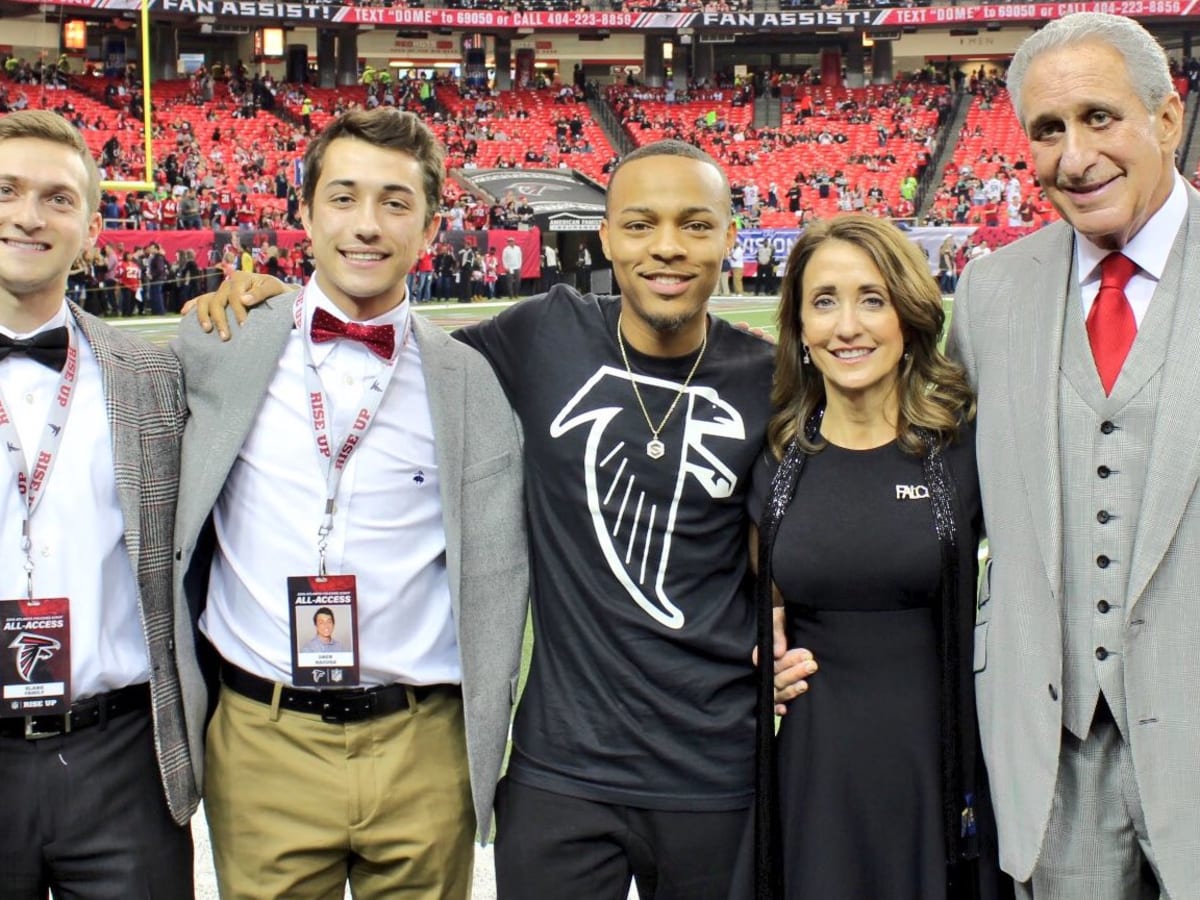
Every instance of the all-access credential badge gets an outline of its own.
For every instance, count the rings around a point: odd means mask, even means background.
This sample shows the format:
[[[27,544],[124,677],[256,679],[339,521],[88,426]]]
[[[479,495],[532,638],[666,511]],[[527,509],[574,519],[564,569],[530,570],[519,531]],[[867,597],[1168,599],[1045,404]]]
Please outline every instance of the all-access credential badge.
[[[359,680],[356,580],[354,575],[288,576],[287,585],[292,633],[293,684],[299,687],[338,688],[358,686]]]
[[[1,716],[64,715],[70,711],[70,652],[69,603],[67,598],[48,598],[33,600],[0,600],[0,686],[2,690]]]

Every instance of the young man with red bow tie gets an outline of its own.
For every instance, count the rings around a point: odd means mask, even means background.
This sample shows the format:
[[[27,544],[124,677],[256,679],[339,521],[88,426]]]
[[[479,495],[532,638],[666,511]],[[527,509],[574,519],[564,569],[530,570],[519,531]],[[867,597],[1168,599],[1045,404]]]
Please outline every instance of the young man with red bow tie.
[[[468,898],[476,832],[487,839],[518,672],[528,590],[519,427],[484,357],[413,315],[404,276],[437,231],[444,158],[434,136],[413,114],[382,108],[343,115],[312,142],[306,154],[302,219],[314,247],[316,274],[301,291],[275,298],[228,343],[213,340],[188,318],[178,341],[192,416],[184,438],[182,495],[178,512],[176,585],[198,616],[199,631],[216,652],[222,686],[208,735],[205,796],[220,890],[226,897],[340,896],[347,878],[356,897]],[[322,607],[337,616],[340,649],[309,647],[313,616]],[[204,697],[187,697],[190,717],[204,719]]]

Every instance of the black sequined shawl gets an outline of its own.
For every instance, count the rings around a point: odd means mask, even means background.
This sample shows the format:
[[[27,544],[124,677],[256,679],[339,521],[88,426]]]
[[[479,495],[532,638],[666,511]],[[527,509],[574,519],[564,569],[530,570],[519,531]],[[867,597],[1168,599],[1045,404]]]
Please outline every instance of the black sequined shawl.
[[[966,424],[952,447],[943,449],[932,433],[920,432],[926,447],[922,464],[930,493],[931,525],[941,548],[940,604],[935,609],[941,664],[941,725],[943,817],[946,861],[949,869],[978,856],[975,804],[978,798],[976,779],[978,753],[973,687],[972,652],[973,615],[980,521],[966,510],[978,507],[974,454],[974,427]],[[755,900],[772,900],[781,896],[777,759],[775,751],[773,667],[769,664],[759,666],[756,741]],[[790,505],[808,455],[795,439],[789,446],[773,478],[768,498],[760,517],[756,587],[758,660],[772,660],[772,589],[771,558],[780,522]],[[811,440],[816,438],[820,420],[819,413],[805,426]],[[961,504],[958,483],[976,503]],[[947,455],[957,456],[958,466],[949,465]],[[812,690],[820,690],[819,681],[815,681]]]

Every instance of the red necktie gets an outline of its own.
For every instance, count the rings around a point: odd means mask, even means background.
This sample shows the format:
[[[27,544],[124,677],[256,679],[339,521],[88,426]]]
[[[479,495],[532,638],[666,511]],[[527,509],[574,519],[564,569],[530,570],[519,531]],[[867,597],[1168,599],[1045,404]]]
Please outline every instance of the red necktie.
[[[394,326],[390,324],[373,326],[344,321],[334,316],[324,309],[318,308],[314,312],[311,330],[311,337],[314,343],[321,343],[341,338],[345,338],[360,342],[377,355],[386,361],[391,359],[395,349],[395,333]]]
[[[1106,394],[1110,394],[1136,335],[1137,323],[1125,293],[1125,287],[1137,269],[1137,265],[1121,253],[1111,253],[1101,263],[1101,286],[1087,318],[1086,326],[1097,370]]]

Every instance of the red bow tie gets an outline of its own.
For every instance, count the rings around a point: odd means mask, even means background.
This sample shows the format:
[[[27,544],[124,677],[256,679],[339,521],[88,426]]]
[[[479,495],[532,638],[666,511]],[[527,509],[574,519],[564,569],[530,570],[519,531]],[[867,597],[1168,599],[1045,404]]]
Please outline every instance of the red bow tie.
[[[314,343],[322,343],[341,338],[347,338],[361,343],[385,361],[392,359],[395,347],[395,330],[393,325],[362,325],[341,320],[323,309],[317,308],[314,312],[311,330],[311,337]]]

